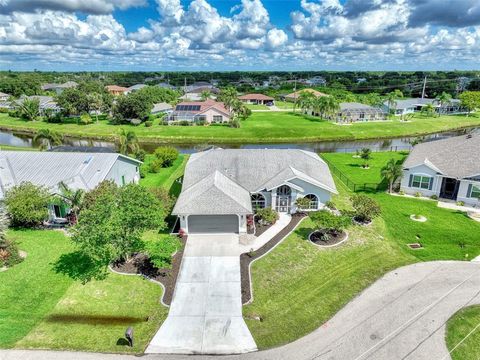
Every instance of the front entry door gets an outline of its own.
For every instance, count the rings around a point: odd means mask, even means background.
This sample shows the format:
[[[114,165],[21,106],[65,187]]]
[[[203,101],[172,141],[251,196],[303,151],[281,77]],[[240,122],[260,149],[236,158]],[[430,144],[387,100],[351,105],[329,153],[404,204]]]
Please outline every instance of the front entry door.
[[[454,200],[457,198],[459,187],[460,182],[455,179],[451,178],[443,178],[440,195],[441,198],[449,199]]]
[[[288,196],[281,196],[277,197],[277,211],[281,213],[288,213],[290,209],[290,197]]]

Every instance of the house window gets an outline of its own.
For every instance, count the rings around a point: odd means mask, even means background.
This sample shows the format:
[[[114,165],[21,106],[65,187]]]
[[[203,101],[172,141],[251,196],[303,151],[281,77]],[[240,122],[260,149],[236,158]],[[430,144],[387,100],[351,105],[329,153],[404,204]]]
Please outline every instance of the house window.
[[[213,117],[213,121],[214,123],[218,123],[223,122],[223,117],[220,115],[214,115]]]
[[[308,209],[311,210],[317,210],[318,208],[318,198],[316,195],[312,194],[309,194],[305,196],[305,198],[310,200],[309,206]]]
[[[428,176],[414,175],[411,187],[423,189],[429,189],[430,185],[430,182],[432,178]]]
[[[289,195],[291,194],[291,190],[289,186],[285,185],[281,185],[283,186],[278,187],[276,192],[278,196],[279,195]]]
[[[262,209],[265,208],[266,203],[265,198],[262,194],[252,194],[251,197],[252,207],[254,211],[258,209]]]
[[[480,200],[480,187],[476,186],[472,186],[471,192],[470,195],[471,198],[479,198]]]
[[[127,184],[126,183],[125,175],[122,175],[121,179],[122,183],[123,186]]]
[[[197,118],[198,121],[205,122],[206,120],[206,116],[204,115],[199,115]]]

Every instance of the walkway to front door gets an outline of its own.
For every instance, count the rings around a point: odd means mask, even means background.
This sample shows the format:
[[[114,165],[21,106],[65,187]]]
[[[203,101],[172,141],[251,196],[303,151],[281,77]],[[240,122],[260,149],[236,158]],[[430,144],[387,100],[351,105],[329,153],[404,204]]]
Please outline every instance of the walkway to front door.
[[[189,235],[181,267],[168,317],[152,340],[145,352],[150,353],[207,354],[230,354],[250,352],[257,350],[256,345],[242,316],[241,287],[238,235],[232,234],[211,234],[207,235]]]

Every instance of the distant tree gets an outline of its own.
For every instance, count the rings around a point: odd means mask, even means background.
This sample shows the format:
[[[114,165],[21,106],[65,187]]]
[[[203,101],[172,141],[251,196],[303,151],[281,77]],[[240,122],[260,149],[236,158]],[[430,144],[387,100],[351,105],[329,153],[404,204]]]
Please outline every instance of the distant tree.
[[[366,169],[369,165],[368,163],[371,158],[371,150],[368,148],[362,148],[360,154],[361,159],[365,160],[364,161],[364,166]]]
[[[461,106],[465,108],[470,112],[476,111],[476,110],[480,108],[480,91],[466,91],[461,94],[460,94],[459,98],[461,101]]]
[[[205,90],[201,92],[201,100],[203,101],[207,101],[205,100],[210,99],[212,94],[211,93],[209,90]]]
[[[56,101],[59,107],[61,107],[64,114],[67,115],[79,115],[82,113],[88,113],[90,110],[90,105],[88,95],[87,93],[75,87],[71,87],[63,90],[62,93],[56,96]]]
[[[29,182],[24,182],[13,187],[6,192],[5,201],[6,208],[11,220],[12,225],[18,227],[35,227],[39,225],[48,218],[48,208],[51,198],[50,194],[46,188],[37,186]]]
[[[139,148],[138,139],[135,132],[130,130],[128,131],[122,128],[119,134],[117,143],[118,145],[118,150],[122,155],[135,154],[138,150]]]
[[[382,106],[383,102],[382,98],[381,97],[378,93],[370,93],[365,95],[364,96],[364,102],[369,105],[375,107],[377,107]]]
[[[381,170],[381,175],[388,181],[389,185],[389,193],[392,193],[393,189],[393,185],[396,180],[402,175],[402,166],[393,159],[390,159],[387,163]]]
[[[176,103],[180,95],[177,91],[169,89],[156,86],[146,86],[136,91],[137,95],[141,97],[146,99],[153,104],[161,102],[172,104]]]
[[[387,94],[386,97],[387,103],[391,113],[393,113],[396,108],[397,104],[397,100],[403,98],[403,93],[399,90],[397,89]]]
[[[98,93],[91,93],[87,95],[87,100],[89,104],[89,108],[95,113],[96,122],[98,123],[98,116],[99,112],[101,112],[104,107],[104,104],[102,95]]]
[[[451,95],[445,92],[442,92],[441,94],[436,97],[436,100],[440,106],[441,107],[442,107],[451,103],[452,97]]]
[[[19,113],[21,118],[31,121],[33,121],[37,120],[40,115],[40,104],[38,99],[32,99],[26,98],[17,105]]]
[[[432,103],[431,105],[430,103],[425,105],[424,105],[421,110],[421,112],[427,116],[431,117],[435,116],[436,112],[435,108]]]
[[[56,146],[61,145],[63,140],[63,136],[59,133],[53,130],[51,130],[47,128],[45,128],[38,130],[38,131],[33,138],[33,142],[36,142],[41,141],[43,145],[42,146],[46,143],[47,148],[50,149],[54,146]]]
[[[60,200],[66,203],[74,216],[74,223],[78,218],[78,216],[81,209],[82,208],[85,195],[85,190],[81,189],[74,190],[69,188],[64,182],[60,182],[59,186],[60,194]]]
[[[314,94],[310,92],[304,91],[299,93],[298,99],[296,99],[296,103],[303,113],[307,113],[309,109],[310,110],[314,110],[315,106],[315,102],[316,98]]]
[[[179,153],[177,149],[171,146],[164,146],[156,149],[154,153],[155,157],[155,158],[159,160],[161,164],[161,167],[168,167],[172,166],[174,162],[178,157]]]
[[[116,103],[113,108],[113,115],[116,122],[124,122],[133,119],[138,119],[142,121],[146,120],[152,109],[153,105],[153,101],[151,97],[140,90],[135,92],[120,96],[116,99]]]

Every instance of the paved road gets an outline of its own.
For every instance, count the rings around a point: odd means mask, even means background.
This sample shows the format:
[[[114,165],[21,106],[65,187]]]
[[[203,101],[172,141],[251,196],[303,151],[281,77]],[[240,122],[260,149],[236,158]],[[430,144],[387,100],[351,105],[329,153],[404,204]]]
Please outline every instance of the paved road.
[[[214,235],[190,235],[188,238],[174,295],[167,319],[156,334],[147,348],[146,354],[224,354],[243,353],[257,350],[255,342],[242,316],[240,261],[238,254],[239,240],[238,235],[232,234]]]
[[[392,271],[379,280],[346,306],[327,323],[312,333],[292,343],[272,350],[222,357],[222,359],[256,360],[274,359],[279,360],[287,359],[304,360],[354,360],[371,359],[393,360],[400,359],[423,360],[450,359],[444,340],[445,330],[445,322],[459,309],[474,304],[480,304],[480,264],[473,262],[431,262],[412,265]],[[4,351],[0,353],[0,360],[57,360],[61,359],[82,360],[112,359],[131,360],[136,358],[113,355],[103,355],[71,353]],[[146,359],[184,360],[193,358],[186,356],[164,355],[148,355]],[[195,359],[209,359],[214,357],[200,356]]]

